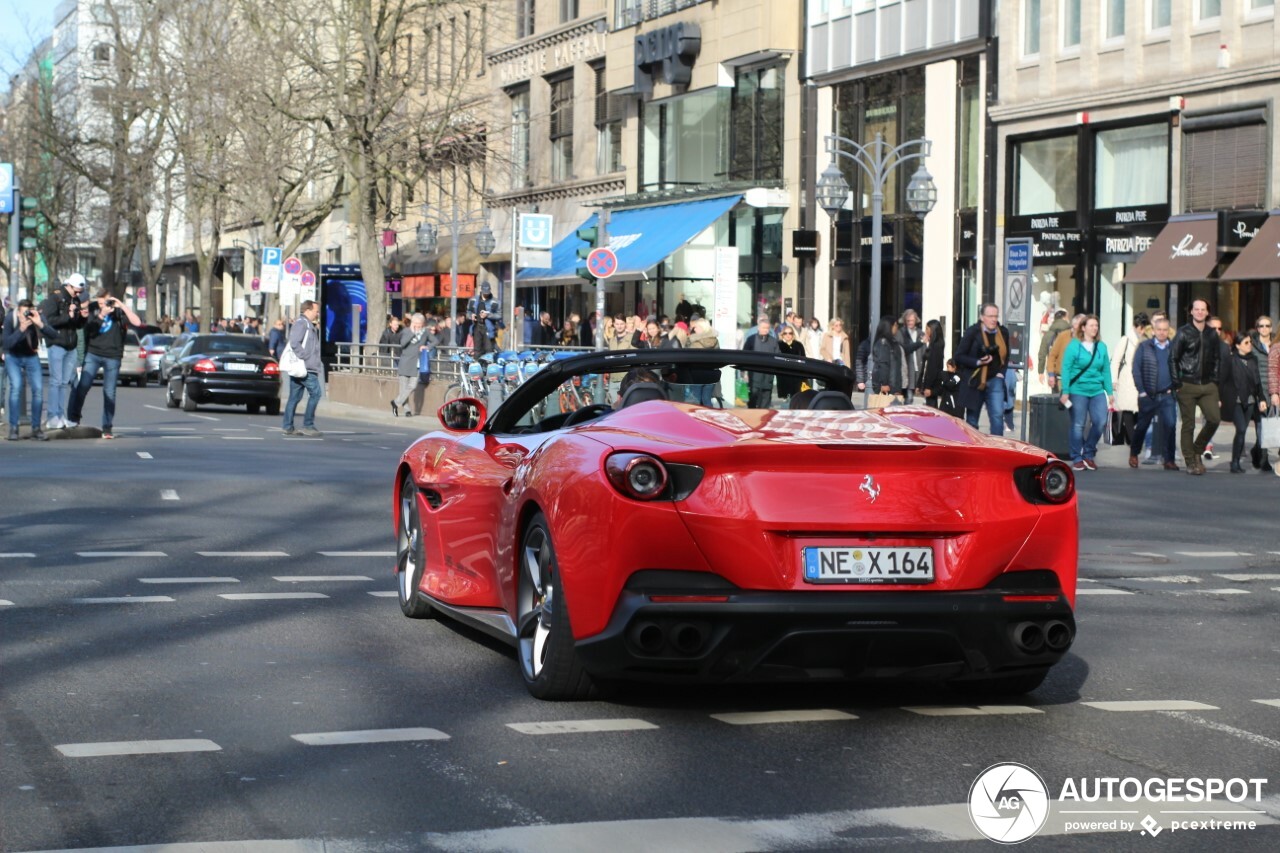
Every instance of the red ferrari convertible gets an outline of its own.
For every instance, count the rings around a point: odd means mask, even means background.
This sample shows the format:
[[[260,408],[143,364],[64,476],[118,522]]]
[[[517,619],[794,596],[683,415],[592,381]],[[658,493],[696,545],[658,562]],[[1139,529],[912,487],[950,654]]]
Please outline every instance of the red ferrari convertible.
[[[456,399],[440,409],[445,431],[425,435],[405,451],[396,470],[393,502],[400,606],[409,618],[437,615],[464,622],[514,645],[522,674],[532,694],[542,699],[584,699],[601,682],[636,680],[922,679],[996,692],[1025,692],[1036,688],[1073,641],[1079,527],[1072,471],[1043,450],[1015,441],[987,436],[932,408],[911,406],[856,412],[850,398],[854,378],[847,368],[809,359],[732,350],[654,350],[588,354],[548,363],[490,412],[480,399]],[[784,408],[707,407],[691,402],[734,370],[746,373],[752,387],[796,391]],[[561,411],[566,390],[595,386],[593,400],[607,399],[608,377],[623,377],[617,400]]]

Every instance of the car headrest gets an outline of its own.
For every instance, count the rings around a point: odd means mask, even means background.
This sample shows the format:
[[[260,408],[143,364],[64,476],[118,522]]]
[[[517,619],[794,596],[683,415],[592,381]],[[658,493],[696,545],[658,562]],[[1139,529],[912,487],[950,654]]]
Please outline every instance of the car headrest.
[[[666,399],[666,395],[660,385],[650,382],[640,382],[631,386],[622,395],[619,408],[623,408],[643,402]]]
[[[853,410],[854,406],[849,396],[834,390],[823,390],[814,395],[808,406],[808,410]]]

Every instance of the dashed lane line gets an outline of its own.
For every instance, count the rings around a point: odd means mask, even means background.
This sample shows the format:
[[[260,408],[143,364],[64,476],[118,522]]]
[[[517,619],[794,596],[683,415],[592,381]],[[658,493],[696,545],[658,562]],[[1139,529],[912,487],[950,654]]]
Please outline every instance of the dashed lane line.
[[[1280,741],[1265,736],[1216,721],[1209,720],[1195,715],[1179,711],[1171,711],[1163,713],[1163,716],[1181,720],[1213,731],[1229,735],[1245,741],[1251,744],[1280,752]]]
[[[902,710],[922,716],[948,717],[965,716],[989,716],[1029,714],[1044,714],[1043,710],[1027,706],[1015,705],[983,705],[979,706],[905,706]]]
[[[240,583],[239,579],[232,577],[214,577],[178,577],[156,578],[139,578],[138,581],[145,584],[202,584],[225,583]]]
[[[146,408],[158,411],[166,412],[170,411],[168,409],[150,404],[144,404],[144,408]]]
[[[178,440],[182,439],[193,440],[201,440],[205,437],[201,435],[162,435],[157,436],[163,440]]]
[[[103,597],[73,598],[70,603],[84,605],[152,603],[171,602],[176,601],[170,596],[124,596],[122,597]]]
[[[344,557],[348,558],[369,557],[396,557],[396,551],[321,551],[317,554],[327,557]]]
[[[265,437],[257,436],[237,436],[225,435],[220,437],[224,440],[262,441],[265,441]]]
[[[0,600],[0,606],[15,606],[13,601],[5,600]]]
[[[1280,708],[1280,699],[1259,699],[1255,700],[1251,700],[1257,703],[1279,708]]]
[[[1202,595],[1236,595],[1251,594],[1250,590],[1231,588],[1222,588],[1218,589],[1197,589],[1174,591],[1170,591],[1176,595],[1185,595],[1189,594]]]
[[[1076,591],[1077,596],[1082,595],[1133,595],[1133,591],[1109,588],[1081,588]]]
[[[1180,556],[1199,558],[1219,558],[1242,557],[1252,557],[1253,553],[1232,551],[1206,551],[1202,552],[1188,551],[1178,551],[1174,553]]]
[[[291,592],[289,593],[233,593],[219,594],[219,597],[229,600],[277,600],[300,599],[326,599],[330,596],[321,593],[313,592]]]
[[[381,590],[383,591],[368,591],[368,595],[376,597],[394,597],[398,596],[398,592],[393,590],[391,591]]]
[[[326,746],[355,744],[439,740],[450,740],[450,735],[433,728],[402,728],[369,730],[295,734],[290,738],[309,746]]]
[[[140,451],[136,454],[140,459],[149,460],[154,458],[151,453],[145,452]]]
[[[1215,576],[1234,582],[1263,581],[1280,581],[1280,574],[1218,574]]]
[[[1119,712],[1166,711],[1220,710],[1217,706],[1186,700],[1130,700],[1126,701],[1106,701],[1084,702],[1080,704],[1100,710]]]
[[[169,740],[157,740],[64,744],[54,747],[65,756],[73,758],[196,752],[221,751],[221,747],[215,742],[205,739],[171,739]]]
[[[165,552],[159,551],[84,551],[82,552],[75,552],[77,556],[85,558],[113,558],[117,557],[126,558],[163,558],[168,556]]]
[[[0,553],[0,559],[9,559],[32,558],[36,556],[34,553],[28,552],[10,552],[6,553]]]
[[[217,422],[222,419],[210,416],[194,414],[189,414],[189,417],[196,418],[209,421]]]
[[[733,712],[710,715],[712,718],[731,725],[758,725],[831,721],[849,721],[858,719],[855,715],[832,709],[801,709],[799,710],[783,710],[756,712]]]
[[[249,430],[246,428],[213,428],[213,432],[246,432]]]
[[[180,500],[177,490],[167,489],[165,490],[161,490],[160,495],[162,500],[171,501],[176,501]]]
[[[291,556],[287,552],[279,551],[197,551],[196,554],[203,557],[218,558],[253,557],[287,557]]]
[[[335,575],[331,576],[319,575],[310,575],[308,576],[272,576],[275,581],[290,583],[311,582],[340,581],[371,582],[373,579],[367,576],[353,575]]]
[[[535,735],[610,732],[639,730],[654,730],[660,728],[656,725],[640,719],[619,718],[619,719],[573,720],[519,723],[507,723],[507,727],[522,734]]]

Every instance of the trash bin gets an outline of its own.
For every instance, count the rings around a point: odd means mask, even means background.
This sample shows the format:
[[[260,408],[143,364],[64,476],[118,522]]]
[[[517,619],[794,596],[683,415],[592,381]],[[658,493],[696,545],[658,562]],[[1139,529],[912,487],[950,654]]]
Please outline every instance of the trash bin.
[[[1032,395],[1029,400],[1030,412],[1028,442],[1042,448],[1065,460],[1070,459],[1070,413],[1060,407],[1058,395],[1049,394]]]

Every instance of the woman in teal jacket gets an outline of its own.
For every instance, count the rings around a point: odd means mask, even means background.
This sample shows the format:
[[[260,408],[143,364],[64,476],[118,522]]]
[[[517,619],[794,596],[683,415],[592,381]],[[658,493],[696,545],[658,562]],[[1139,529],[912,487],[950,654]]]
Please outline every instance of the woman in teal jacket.
[[[1070,447],[1074,470],[1097,470],[1095,459],[1099,439],[1114,402],[1110,360],[1106,346],[1099,338],[1099,322],[1097,316],[1091,314],[1086,317],[1064,353],[1060,377],[1062,384],[1061,403],[1070,409],[1072,423],[1070,437]],[[1086,415],[1091,422],[1088,434],[1084,432]]]

